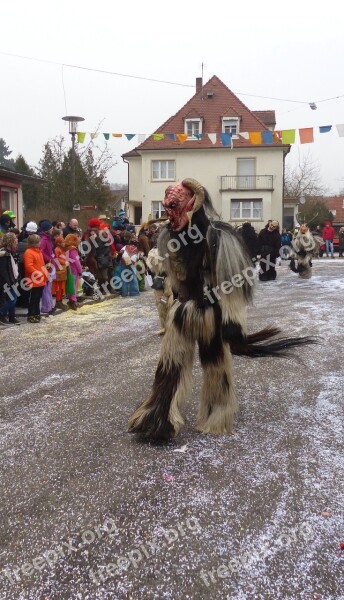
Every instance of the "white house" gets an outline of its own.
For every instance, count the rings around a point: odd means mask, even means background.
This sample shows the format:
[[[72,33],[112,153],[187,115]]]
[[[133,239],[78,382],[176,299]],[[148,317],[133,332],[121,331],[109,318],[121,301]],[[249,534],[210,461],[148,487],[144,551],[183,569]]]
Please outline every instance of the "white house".
[[[199,181],[208,191],[216,209],[224,220],[236,225],[249,220],[259,232],[269,219],[277,219],[282,225],[284,165],[285,157],[290,150],[290,145],[282,143],[278,134],[274,130],[275,124],[274,111],[250,111],[226,86],[218,77],[214,76],[203,86],[201,77],[196,79],[196,93],[176,114],[169,119],[151,136],[138,147],[122,156],[129,166],[128,180],[129,184],[128,196],[130,219],[137,224],[151,217],[160,216],[162,211],[161,203],[166,187],[173,183],[191,177]]]

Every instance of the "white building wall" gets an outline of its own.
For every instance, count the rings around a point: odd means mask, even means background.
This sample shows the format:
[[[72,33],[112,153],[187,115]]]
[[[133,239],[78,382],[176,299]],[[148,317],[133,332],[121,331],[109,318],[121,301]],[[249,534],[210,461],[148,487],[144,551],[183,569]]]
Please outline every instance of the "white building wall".
[[[264,226],[269,218],[276,219],[282,224],[283,170],[283,150],[276,148],[253,148],[229,149],[185,150],[181,149],[161,152],[153,151],[143,151],[142,156],[142,166],[137,158],[130,159],[129,178],[129,201],[135,201],[142,198],[142,216],[145,221],[151,212],[152,201],[162,201],[167,186],[187,178],[193,178],[199,181],[207,190],[217,211],[225,221],[230,221],[230,199],[263,199],[263,220],[253,224],[258,229]],[[220,176],[237,176],[237,158],[256,158],[256,175],[273,175],[273,191],[262,190],[242,191],[220,191]],[[176,176],[175,181],[151,182],[151,166],[152,160],[175,160],[176,166]]]

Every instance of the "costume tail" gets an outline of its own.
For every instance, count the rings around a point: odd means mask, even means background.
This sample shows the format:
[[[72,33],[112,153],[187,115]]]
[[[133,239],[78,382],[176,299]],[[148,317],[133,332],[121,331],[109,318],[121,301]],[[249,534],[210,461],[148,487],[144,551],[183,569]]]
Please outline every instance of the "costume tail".
[[[262,357],[290,357],[294,355],[289,351],[296,347],[320,343],[318,338],[308,336],[304,337],[295,337],[289,338],[283,337],[263,343],[282,332],[279,328],[273,327],[269,327],[240,339],[226,339],[230,346],[232,354],[240,356],[245,356],[253,358]]]

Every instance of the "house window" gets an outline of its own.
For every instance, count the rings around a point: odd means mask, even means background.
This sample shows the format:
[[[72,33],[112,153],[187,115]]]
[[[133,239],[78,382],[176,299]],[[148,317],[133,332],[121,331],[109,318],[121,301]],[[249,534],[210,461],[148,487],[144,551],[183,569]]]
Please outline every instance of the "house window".
[[[152,160],[152,181],[163,180],[175,180],[175,160]]]
[[[4,188],[0,189],[0,208],[2,212],[7,211],[5,210],[10,210],[11,206],[10,205],[10,201],[11,195],[10,191],[4,189]]]
[[[152,211],[151,213],[153,218],[155,219],[160,218],[160,217],[165,215],[165,210],[163,206],[161,201],[153,201],[152,204]]]
[[[257,219],[262,220],[262,200],[231,200],[231,220],[244,220]]]
[[[222,120],[222,133],[231,133],[233,137],[234,136],[237,136],[239,132],[239,119],[237,118],[230,118],[224,117]]]
[[[185,133],[187,133],[189,139],[191,140],[196,139],[194,140],[199,139],[195,136],[202,133],[202,123],[200,119],[188,119],[186,120],[185,121]]]

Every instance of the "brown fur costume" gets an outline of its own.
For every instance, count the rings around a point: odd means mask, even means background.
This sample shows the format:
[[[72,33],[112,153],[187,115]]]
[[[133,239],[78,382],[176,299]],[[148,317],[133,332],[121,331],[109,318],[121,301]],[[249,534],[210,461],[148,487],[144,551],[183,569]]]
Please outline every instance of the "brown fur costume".
[[[166,440],[177,434],[184,422],[180,411],[191,392],[192,366],[196,341],[203,372],[203,384],[196,428],[203,433],[221,434],[230,432],[238,405],[233,385],[231,353],[253,357],[264,356],[282,356],[287,354],[288,348],[313,341],[308,338],[284,338],[265,342],[280,331],[275,328],[269,328],[251,335],[246,334],[246,307],[251,298],[255,270],[240,235],[229,225],[218,220],[207,192],[197,181],[189,179],[167,189],[163,204],[170,222],[162,231],[158,239],[158,251],[171,284],[174,300],[168,315],[165,335],[162,341],[159,360],[151,393],[129,419],[129,430],[151,440]]]

